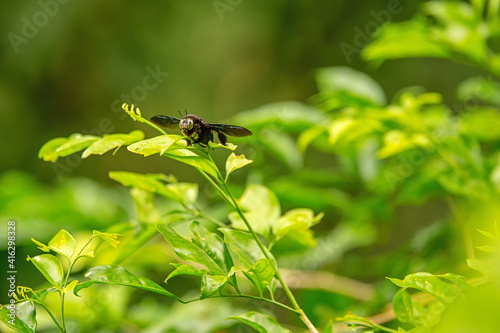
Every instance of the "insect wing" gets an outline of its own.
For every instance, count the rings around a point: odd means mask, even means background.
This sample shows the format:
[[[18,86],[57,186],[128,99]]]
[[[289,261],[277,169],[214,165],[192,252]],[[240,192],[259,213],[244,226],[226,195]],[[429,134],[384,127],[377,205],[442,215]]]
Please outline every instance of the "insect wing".
[[[243,127],[239,126],[223,124],[208,124],[211,129],[221,132],[230,136],[237,137],[243,137],[248,136],[253,134],[251,131]]]
[[[154,123],[163,127],[170,128],[176,128],[178,125],[181,119],[174,117],[162,115],[155,115],[157,116],[153,116],[150,120]]]

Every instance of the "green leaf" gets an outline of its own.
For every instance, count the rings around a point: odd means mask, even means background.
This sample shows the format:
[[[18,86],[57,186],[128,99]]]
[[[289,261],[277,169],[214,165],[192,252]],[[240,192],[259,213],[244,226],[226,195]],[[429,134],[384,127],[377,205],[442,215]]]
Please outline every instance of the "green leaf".
[[[210,161],[206,159],[201,157],[195,153],[187,149],[179,149],[177,150],[171,150],[164,153],[163,155],[183,163],[191,166],[199,170],[207,173],[215,178],[218,178],[218,170],[216,166]]]
[[[299,132],[324,121],[328,118],[318,110],[308,105],[292,101],[285,101],[262,106],[256,109],[239,113],[230,120],[236,124],[246,126],[253,128],[261,128],[280,129],[286,131]]]
[[[267,315],[257,312],[250,312],[243,315],[230,317],[227,319],[233,319],[241,322],[251,327],[260,333],[289,333],[290,331],[284,328],[273,318]]]
[[[119,182],[125,186],[129,187],[142,189],[142,190],[158,194],[185,205],[189,206],[195,203],[198,195],[198,185],[194,183],[181,183],[163,184],[164,181],[168,180],[168,177],[163,174],[141,174],[130,172],[125,172],[113,171],[108,174],[110,178]]]
[[[277,222],[273,227],[273,232],[278,240],[283,237],[287,234],[291,232],[309,229],[315,221],[314,213],[311,209],[303,208],[297,208],[299,209],[294,209],[287,212],[279,218]]]
[[[198,184],[194,183],[178,182],[171,184],[167,184],[166,188],[173,194],[170,198],[174,201],[174,198],[181,198],[178,202],[183,204],[188,207],[194,205],[198,197]]]
[[[385,93],[379,84],[369,76],[364,73],[355,70],[349,67],[326,67],[318,70],[316,74],[316,79],[319,92],[348,92],[368,100],[378,105],[385,105],[386,101]]]
[[[431,29],[426,19],[417,17],[410,21],[397,23],[389,22],[380,27],[377,32],[375,40],[366,46],[362,51],[362,57],[367,60],[372,61],[382,62],[389,59],[395,59],[413,57],[439,57],[444,58],[448,57],[450,52],[444,44],[438,40],[432,37]]]
[[[201,299],[203,299],[211,296],[221,289],[224,286],[228,279],[228,276],[215,275],[211,275],[207,274],[202,277],[201,292]]]
[[[366,318],[361,317],[351,313],[350,313],[342,317],[336,319],[339,321],[356,324],[361,323],[362,326],[365,326],[371,328],[375,328],[381,331],[385,332],[389,332],[393,333],[395,331],[394,330],[383,326],[376,323]]]
[[[41,251],[46,252],[50,252],[51,249],[46,245],[40,242],[33,238],[31,238],[31,241],[33,241]]]
[[[484,23],[481,19],[481,15],[477,15],[468,3],[457,1],[434,1],[432,2],[427,2],[422,5],[422,9],[424,13],[434,16],[439,24],[432,29],[432,36],[452,50],[468,57],[478,63],[481,64],[487,61],[487,57],[489,50],[487,46],[487,33],[485,30]]]
[[[486,102],[489,104],[500,105],[500,84],[492,79],[492,77],[475,76],[468,78],[460,83],[456,90],[457,97],[464,105],[468,105],[472,101],[476,100]],[[475,108],[478,105],[474,105]]]
[[[43,145],[39,151],[38,156],[39,159],[43,159],[45,161],[52,162],[56,162],[60,155],[56,152],[58,148],[64,144],[69,141],[69,139],[65,137],[59,137],[50,140]]]
[[[278,131],[273,129],[263,129],[260,133],[259,139],[266,149],[269,150],[270,155],[283,162],[288,167],[293,170],[299,170],[303,165],[303,157],[298,148],[295,139],[290,135],[282,131]]]
[[[161,221],[161,215],[156,206],[155,194],[138,188],[133,188],[130,190],[130,194],[134,201],[135,206],[138,220],[142,223],[155,224]]]
[[[6,305],[0,305],[0,321],[10,328],[19,332],[26,333],[31,333],[35,332],[37,326],[36,315],[36,309],[33,301],[24,301],[14,304],[10,304],[8,308]],[[12,305],[16,311],[13,314],[10,308]]]
[[[349,117],[345,117],[332,121],[328,127],[328,141],[329,145],[338,145],[341,147],[347,147],[346,150],[350,146],[374,133],[380,132],[383,130],[383,126],[380,121],[371,119],[353,119]]]
[[[178,135],[171,134],[167,134],[140,141],[132,144],[127,147],[128,150],[134,153],[141,154],[145,156],[149,156],[154,154],[158,154],[163,155],[167,150],[172,149],[178,149],[182,147],[186,148],[185,143],[183,146],[183,137]]]
[[[227,145],[221,145],[223,144],[212,142],[214,141],[209,141],[208,143],[208,147],[211,149],[221,148],[226,149],[232,151],[234,151],[238,146],[231,143],[229,142],[225,144]]]
[[[485,245],[483,246],[474,246],[478,249],[484,252],[492,253],[499,252],[499,248],[497,246]]]
[[[181,264],[171,263],[175,268],[175,270],[171,272],[165,280],[165,283],[167,283],[169,279],[179,275],[183,275],[196,276],[200,277],[206,275],[207,271],[206,269],[197,270],[197,269],[189,265]]]
[[[405,323],[410,322],[410,318],[412,317],[413,313],[413,306],[411,297],[409,293],[404,289],[400,289],[396,294],[393,299],[392,307],[396,316],[398,320]]]
[[[429,273],[421,272],[406,276],[404,280],[389,278],[387,278],[397,285],[403,288],[414,288],[430,294],[444,303],[451,303],[463,295],[462,291],[455,286],[445,282],[438,276],[433,275]],[[450,279],[446,278],[444,279],[450,281]]]
[[[58,258],[51,254],[42,254],[42,255],[31,257],[28,256],[27,260],[32,262],[39,271],[41,272],[51,285],[59,288],[62,287],[63,279],[63,270],[62,265]]]
[[[263,297],[263,293],[264,289],[268,287],[275,275],[275,270],[273,266],[269,260],[265,258],[261,258],[246,272],[244,272],[245,276],[257,287],[260,296]]]
[[[491,232],[478,229],[477,230],[477,231],[486,237],[490,238],[491,239],[497,239],[497,237],[492,233]]]
[[[193,221],[188,228],[193,236],[191,241],[203,250],[229,277],[227,281],[237,289],[237,281],[235,276],[229,273],[233,265],[233,261],[227,246],[218,234],[215,233],[208,230],[197,221]]]
[[[226,275],[223,269],[201,248],[196,244],[186,239],[178,233],[172,228],[162,224],[158,224],[157,227],[159,231],[163,234],[167,242],[171,245],[178,256],[182,259],[191,262],[197,263],[202,265],[209,269],[213,274],[218,275]]]
[[[188,228],[193,236],[191,242],[200,248],[209,255],[212,260],[227,274],[233,266],[233,262],[226,245],[218,234],[207,230],[206,228],[197,221],[193,221]]]
[[[101,266],[93,267],[84,275],[92,281],[77,284],[74,289],[74,294],[79,297],[78,292],[95,284],[101,284],[120,285],[132,287],[160,294],[165,296],[172,297],[179,300],[175,295],[169,292],[154,282],[144,277],[139,276],[129,272],[121,266],[109,265],[103,265]]]
[[[124,260],[129,259],[134,253],[140,249],[154,237],[158,234],[156,227],[156,225],[147,223],[142,223],[139,227],[133,228],[133,233],[132,237],[128,237],[122,242],[120,242],[115,239],[114,241],[122,245],[119,247],[119,251],[116,257],[112,262],[112,263],[117,265],[121,264]],[[108,238],[111,242],[114,240]],[[118,246],[114,246],[115,248]]]
[[[440,278],[448,281],[453,284],[459,289],[463,291],[467,290],[470,286],[467,281],[467,279],[463,276],[451,273],[446,273],[448,274],[439,275],[435,275]]]
[[[48,246],[50,249],[62,255],[68,259],[68,261],[71,261],[71,258],[75,252],[76,248],[76,242],[72,235],[66,230],[62,229],[49,241]]]
[[[79,151],[87,147],[100,138],[92,135],[84,135],[77,133],[69,136],[69,140],[57,148],[56,152],[59,156],[64,157]]]
[[[244,155],[238,155],[238,156],[233,153],[231,153],[228,157],[226,161],[226,181],[228,177],[233,171],[234,171],[243,167],[253,162],[252,160],[248,160]]]
[[[104,240],[104,241],[110,245],[115,248],[117,248],[120,242],[118,240],[119,234],[115,233],[107,233],[101,232],[97,230],[93,230],[93,236],[98,237],[99,237]]]
[[[144,137],[144,133],[139,130],[135,130],[127,134],[106,134],[100,139],[92,143],[82,154],[82,158],[86,158],[92,154],[101,155],[115,148],[119,148],[124,145],[129,145],[135,142],[142,140]]]
[[[244,214],[254,231],[267,237],[271,228],[277,221],[280,215],[281,210],[279,202],[275,194],[266,187],[261,185],[249,184],[238,202]],[[236,212],[230,212],[229,217],[233,227],[238,229],[247,230],[246,226],[240,215]]]
[[[70,155],[83,149],[91,145],[91,144],[99,139],[99,137],[91,135],[84,135],[76,133],[66,138],[56,138],[51,140],[42,146],[39,152],[39,157],[46,161],[55,162],[60,157],[64,157]]]
[[[301,153],[305,153],[306,150],[313,141],[323,134],[328,131],[328,129],[323,123],[322,125],[318,125],[311,127],[300,134],[297,140],[297,148]]]
[[[331,320],[329,320],[326,325],[322,331],[324,333],[335,333],[334,330],[333,325],[333,321]]]
[[[225,242],[229,245],[231,250],[237,255],[241,263],[245,269],[249,269],[260,259],[265,257],[252,235],[247,232],[231,229],[219,229],[224,234],[224,238]]]
[[[498,263],[499,262],[491,262],[483,260],[473,259],[467,259],[467,265],[473,269],[478,271],[486,277],[491,279],[500,276],[500,269]]]
[[[474,106],[474,110],[467,110],[466,117],[467,120],[462,122],[460,129],[462,133],[475,136],[482,141],[488,141],[497,142],[500,138],[500,116],[497,108],[490,107]]]

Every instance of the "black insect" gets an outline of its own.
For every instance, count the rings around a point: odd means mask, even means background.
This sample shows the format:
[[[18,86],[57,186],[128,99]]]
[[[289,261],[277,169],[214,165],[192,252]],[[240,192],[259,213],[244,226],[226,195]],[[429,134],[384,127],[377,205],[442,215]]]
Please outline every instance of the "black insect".
[[[210,123],[205,122],[201,117],[191,114],[186,114],[186,116],[181,119],[174,117],[162,115],[157,115],[151,118],[151,121],[163,127],[175,129],[178,125],[183,135],[188,137],[186,140],[188,146],[198,143],[205,146],[208,145],[208,141],[213,141],[213,131],[217,132],[218,139],[222,145],[226,145],[227,139],[226,135],[237,137],[242,137],[252,135],[251,131],[243,127],[234,125]]]

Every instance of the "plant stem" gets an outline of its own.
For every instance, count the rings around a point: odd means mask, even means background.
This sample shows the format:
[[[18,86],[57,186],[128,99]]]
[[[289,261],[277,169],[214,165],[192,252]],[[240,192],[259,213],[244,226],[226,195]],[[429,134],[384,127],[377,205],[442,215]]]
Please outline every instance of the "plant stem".
[[[318,331],[298,304],[294,296],[279,271],[274,259],[268,249],[264,245],[250,224],[241,210],[236,200],[227,187],[226,177],[223,177],[219,169],[210,155],[210,150],[199,149],[205,154],[207,158],[214,166],[217,171],[217,183],[210,177],[200,170],[200,171],[214,186],[225,200],[232,205],[243,221],[248,230],[257,243],[258,246],[266,258],[272,264],[275,271],[275,277],[277,278],[290,301],[292,305],[293,309],[289,308],[291,310],[296,313],[312,333],[318,333]],[[282,306],[283,305],[272,300],[267,300],[273,303]],[[257,299],[263,300],[264,298],[257,297]]]
[[[280,273],[274,260],[269,252],[265,247],[256,233],[244,215],[239,206],[235,198],[234,198],[229,190],[225,181],[222,181],[222,185],[232,202],[233,207],[235,208],[238,214],[242,219],[251,234],[257,243],[257,244],[264,255],[272,264],[275,271],[275,275],[289,299],[294,309],[294,312],[298,314],[300,318],[312,333],[318,333],[318,331],[298,304],[293,294],[283,278]]]
[[[236,294],[224,295],[220,294],[222,295],[213,295],[209,297],[212,298],[247,298],[255,300],[267,302],[293,312],[299,315],[301,315],[301,311],[299,311],[288,306],[282,303],[269,299],[261,297],[251,295],[243,294]],[[181,303],[185,304],[192,303],[198,301],[203,300],[201,299],[192,299],[194,300],[184,301]]]
[[[62,329],[61,327],[61,332],[66,332],[65,325],[65,316],[64,301],[65,295],[64,291],[60,291],[61,301],[61,323]]]
[[[55,317],[51,311],[40,301],[33,299],[29,299],[31,300],[44,308],[61,332],[65,332],[65,329],[60,325]]]

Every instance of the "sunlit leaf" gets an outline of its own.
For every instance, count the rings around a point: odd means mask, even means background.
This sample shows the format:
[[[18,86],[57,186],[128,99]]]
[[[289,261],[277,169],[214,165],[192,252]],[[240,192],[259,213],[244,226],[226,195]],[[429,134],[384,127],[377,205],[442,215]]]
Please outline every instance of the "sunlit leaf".
[[[226,179],[232,172],[245,166],[253,162],[252,160],[248,160],[244,155],[236,155],[232,152],[228,157],[226,161]]]
[[[300,134],[298,139],[297,142],[297,147],[299,151],[299,152],[304,153],[308,147],[313,141],[323,134],[328,130],[326,126],[324,125],[319,125],[311,127],[310,128]]]
[[[150,192],[158,194],[185,205],[188,206],[194,204],[198,195],[198,185],[194,183],[179,183],[165,184],[164,181],[168,180],[168,176],[161,174],[141,174],[130,172],[125,172],[113,171],[109,173],[109,177],[128,187],[137,188]]]
[[[500,105],[500,84],[493,80],[492,76],[487,77],[479,76],[474,76],[476,77],[471,77],[461,82],[457,88],[457,92],[456,93],[461,102],[466,103],[470,103],[475,100],[479,101],[483,101],[489,103],[489,104]]]
[[[138,220],[143,223],[154,224],[158,223],[161,219],[161,215],[156,206],[156,198],[155,194],[138,188],[133,188],[130,190],[130,194],[134,201],[135,206]]]
[[[468,135],[472,135],[483,141],[490,141],[495,142],[500,139],[500,114],[498,109],[489,107],[475,106],[473,110],[468,111],[467,116],[467,121],[463,121],[460,128],[461,132]]]
[[[237,255],[241,263],[246,269],[250,269],[258,260],[265,257],[255,240],[251,235],[247,232],[231,229],[219,229],[224,234],[224,238],[225,242],[229,245],[231,250]]]
[[[227,282],[228,278],[227,276],[215,275],[211,275],[207,274],[202,277],[201,292],[201,299],[203,299],[211,296],[221,289],[225,284]]]
[[[493,262],[484,260],[474,259],[468,259],[467,262],[468,266],[473,269],[478,271],[486,277],[489,278],[495,278],[500,276],[500,265],[498,265],[498,262]]]
[[[486,33],[481,19],[481,15],[477,15],[468,3],[456,1],[435,1],[423,3],[422,11],[427,14],[432,15],[440,23],[432,32],[436,40],[440,40],[443,44],[448,46],[455,51],[463,54],[480,63],[486,60],[488,52]]]
[[[262,298],[264,289],[268,287],[274,277],[275,273],[276,273],[274,268],[269,260],[265,258],[261,258],[246,272],[244,272],[245,276],[256,286]]]
[[[50,249],[64,256],[70,261],[76,249],[76,242],[72,235],[66,230],[62,229],[49,241],[48,246]]]
[[[376,323],[369,319],[350,313],[342,317],[338,318],[337,317],[337,321],[340,321],[356,325],[357,324],[359,324],[364,327],[370,328],[374,328],[377,330],[375,331],[389,332],[393,333],[395,331],[394,330],[383,326]]]
[[[214,141],[209,141],[208,143],[208,147],[212,149],[217,148],[221,148],[226,149],[232,151],[234,151],[238,146],[231,143],[229,142],[225,144],[227,145],[221,145],[223,144],[212,142]]]
[[[290,232],[309,229],[313,224],[315,220],[313,211],[311,209],[303,208],[294,209],[287,212],[279,218],[277,222],[273,227],[273,232],[278,240]]]
[[[173,159],[191,166],[197,169],[207,173],[215,178],[219,177],[218,176],[218,170],[216,166],[210,161],[206,159],[187,149],[180,149],[176,150],[171,150],[164,153],[163,155]]]
[[[73,290],[73,289],[77,284],[80,281],[76,280],[74,280],[72,281],[66,285],[66,286],[63,290],[64,293],[68,293]]]
[[[477,230],[477,231],[486,237],[490,238],[491,239],[497,239],[497,235],[496,237],[493,233],[486,231],[478,229]]]
[[[175,270],[171,272],[165,280],[165,283],[167,283],[169,279],[170,279],[176,276],[181,275],[195,276],[200,277],[206,275],[207,271],[208,270],[204,269],[199,270],[193,267],[193,266],[182,264],[171,263],[175,268]]]
[[[249,184],[246,188],[242,196],[237,200],[242,210],[244,215],[254,230],[256,232],[266,236],[268,235],[270,230],[279,218],[281,210],[279,202],[274,193],[264,186],[255,184]],[[233,227],[236,228],[245,230],[247,229],[240,215],[236,212],[233,212],[228,215]]]
[[[43,145],[39,151],[38,156],[38,158],[42,159],[45,161],[52,162],[56,162],[57,160],[60,156],[57,152],[57,148],[58,148],[64,144],[69,141],[69,139],[65,137],[59,137],[50,140]]]
[[[111,245],[119,250],[117,256],[111,263],[118,265],[124,261],[128,259],[137,251],[142,248],[154,237],[158,234],[155,224],[149,223],[144,223],[138,228],[134,228],[132,237],[128,237],[121,241],[111,239],[107,238],[107,243]]]
[[[142,140],[144,137],[144,133],[139,130],[135,130],[127,134],[104,134],[102,138],[92,143],[82,154],[82,158],[86,158],[93,154],[101,155],[113,149],[118,148],[124,145],[129,145],[134,142]]]
[[[409,322],[413,314],[413,306],[411,297],[409,293],[404,289],[400,289],[396,294],[393,299],[392,306],[395,314],[398,320],[402,322]]]
[[[499,248],[495,246],[487,245],[483,245],[485,246],[474,246],[478,249],[484,252],[495,253],[495,252],[499,252]]]
[[[218,275],[227,275],[220,266],[201,248],[196,244],[186,239],[178,233],[172,228],[162,224],[157,225],[158,229],[163,235],[167,241],[173,248],[176,253],[181,259],[192,262],[200,264],[204,266],[210,270],[213,274]]]
[[[67,156],[84,149],[100,138],[92,135],[84,135],[77,133],[71,135],[67,138],[56,138],[51,140],[42,146],[39,152],[39,158],[41,158],[45,161],[55,162],[59,157],[63,157]]]
[[[214,262],[227,273],[233,266],[233,262],[226,245],[218,234],[215,233],[208,230],[202,225],[198,221],[194,221],[190,224],[189,229],[193,236],[191,242],[196,245],[209,255]]]
[[[395,59],[413,57],[449,57],[449,51],[445,45],[432,37],[431,28],[425,19],[419,19],[417,18],[410,21],[394,23],[389,21],[378,29],[376,38],[362,50],[362,56],[367,60],[381,62],[390,59]]]
[[[113,247],[116,248],[120,242],[119,242],[118,238],[120,235],[116,233],[107,233],[101,232],[97,230],[93,230],[93,236],[99,237],[105,241],[107,243]]]
[[[318,70],[316,76],[317,85],[320,92],[346,91],[367,99],[379,105],[384,105],[386,101],[385,93],[379,84],[368,75],[348,67],[326,67]]]
[[[58,258],[51,254],[43,254],[38,256],[26,258],[33,263],[37,269],[41,272],[51,285],[61,288],[63,280],[63,270],[62,265]]]
[[[175,295],[169,292],[154,282],[144,277],[139,276],[129,272],[120,266],[104,265],[91,268],[84,276],[92,280],[90,281],[77,284],[74,289],[74,294],[78,296],[78,292],[82,289],[87,288],[95,284],[104,284],[128,286],[160,294],[178,299]]]
[[[162,155],[176,143],[178,145],[182,145],[181,141],[183,138],[182,136],[171,134],[163,135],[140,141],[132,144],[127,147],[129,151],[146,156],[149,156],[154,154],[158,154]]]
[[[36,313],[36,309],[33,301],[25,301],[14,304],[8,306],[4,305],[0,305],[0,321],[10,328],[16,331],[24,333],[31,333],[35,332],[37,326]],[[15,311],[11,311],[10,306],[14,307]],[[10,316],[15,313],[14,317]]]
[[[325,327],[323,328],[322,332],[325,333],[334,333],[333,322],[332,320],[329,320]]]
[[[239,125],[260,128],[265,128],[278,129],[295,132],[301,131],[306,129],[313,125],[326,121],[327,117],[316,109],[308,105],[292,101],[285,101],[262,106],[256,109],[239,113],[230,120]]]
[[[46,252],[50,252],[50,247],[40,242],[33,238],[30,239],[37,245],[37,246],[41,251]]]
[[[289,333],[290,331],[285,329],[273,318],[267,315],[257,312],[250,312],[243,315],[230,317],[227,319],[233,319],[241,322],[251,327],[260,333]]]
[[[395,284],[403,288],[414,288],[428,293],[445,303],[450,303],[463,295],[462,291],[455,286],[452,285],[441,280],[439,276],[436,276],[429,273],[420,272],[406,276],[404,280],[389,278]]]
[[[181,199],[177,202],[183,203],[186,206],[192,206],[196,202],[198,195],[198,184],[194,183],[176,182],[178,183],[168,184],[167,183],[166,188],[176,196],[169,197],[173,200],[174,197]]]

